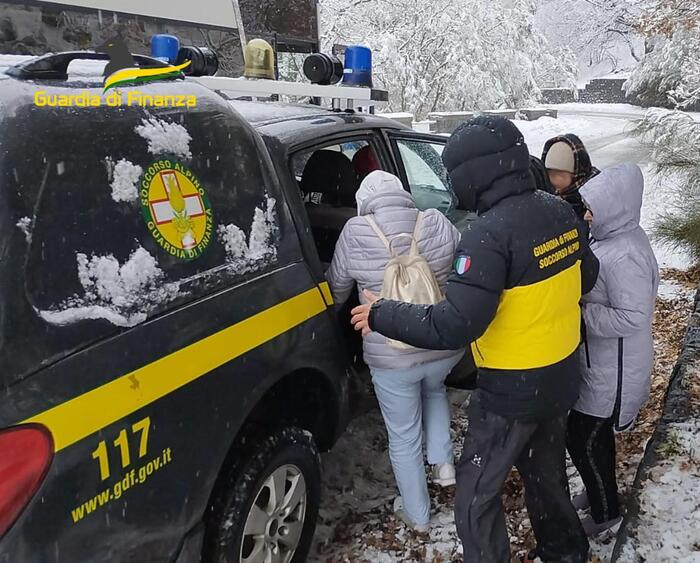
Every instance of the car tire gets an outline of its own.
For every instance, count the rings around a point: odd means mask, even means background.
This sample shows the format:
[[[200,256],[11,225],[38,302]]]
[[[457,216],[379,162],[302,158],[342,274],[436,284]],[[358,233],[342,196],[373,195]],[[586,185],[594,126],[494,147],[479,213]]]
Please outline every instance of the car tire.
[[[255,445],[237,466],[225,479],[218,495],[213,502],[204,542],[203,561],[211,563],[260,563],[271,560],[280,563],[301,563],[305,561],[311,546],[319,510],[321,483],[321,463],[320,456],[312,435],[298,427],[286,427],[271,433],[262,439],[250,440]]]

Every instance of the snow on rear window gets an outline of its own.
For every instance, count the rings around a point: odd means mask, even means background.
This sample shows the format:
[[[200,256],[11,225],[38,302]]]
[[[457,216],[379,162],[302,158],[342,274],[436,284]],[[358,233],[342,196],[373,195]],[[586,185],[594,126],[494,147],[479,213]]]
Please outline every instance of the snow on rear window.
[[[25,237],[27,243],[31,243],[32,237],[32,219],[28,217],[22,217],[16,225],[23,233]]]
[[[264,209],[256,208],[253,217],[249,236],[247,240],[245,234],[241,228],[234,224],[220,225],[218,229],[219,239],[226,249],[227,261],[230,267],[240,274],[255,270],[269,262],[274,261],[277,256],[277,236],[278,228],[275,208],[276,202],[274,198],[266,196]]]
[[[107,158],[106,160],[110,178],[110,183],[112,190],[112,199],[116,202],[129,202],[138,200],[138,182],[143,172],[142,168],[125,159],[121,160],[115,164],[111,159]]]
[[[190,149],[189,144],[192,139],[185,127],[179,124],[165,121],[155,118],[143,119],[141,124],[135,128],[136,133],[148,141],[148,151],[155,155],[172,154],[187,159],[191,159],[192,155]]]
[[[122,264],[112,255],[91,256],[81,253],[76,254],[78,276],[84,291],[83,296],[75,295],[53,309],[38,311],[39,315],[50,324],[65,325],[88,319],[105,319],[117,326],[129,327],[145,321],[150,313],[162,304],[179,297],[179,283],[163,283],[164,273],[159,267],[155,258],[144,248],[140,247],[134,251],[126,262]]]

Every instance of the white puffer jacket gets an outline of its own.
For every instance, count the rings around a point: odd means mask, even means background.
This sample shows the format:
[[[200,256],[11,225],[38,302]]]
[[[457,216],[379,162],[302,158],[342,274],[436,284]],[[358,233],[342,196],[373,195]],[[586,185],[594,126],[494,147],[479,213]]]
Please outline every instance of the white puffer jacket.
[[[591,248],[600,262],[600,273],[594,289],[582,298],[582,307],[587,336],[580,352],[580,362],[583,380],[578,402],[573,409],[589,415],[604,418],[614,416],[616,429],[623,430],[631,425],[649,396],[654,350],[652,323],[659,281],[658,266],[648,238],[640,224],[644,182],[641,170],[635,165],[619,165],[605,170],[584,185],[579,192],[593,215]]]
[[[381,291],[385,268],[390,258],[388,250],[363,217],[370,214],[389,240],[401,233],[413,234],[418,211],[411,195],[404,190],[399,179],[385,172],[374,172],[364,180],[356,196],[358,203],[358,217],[351,218],[342,230],[327,277],[336,304],[341,305],[348,299],[354,287],[358,288],[361,302],[366,302],[361,290],[367,289],[378,295]],[[459,232],[439,210],[431,209],[424,212],[422,226],[417,241],[420,254],[428,261],[443,291],[452,268],[454,257],[460,237]],[[397,369],[408,368],[428,362],[461,354],[463,351],[399,350],[388,345],[385,337],[377,333],[371,333],[364,340],[364,360],[370,368],[383,369]],[[393,246],[398,254],[408,253],[410,246],[410,238],[399,238]]]

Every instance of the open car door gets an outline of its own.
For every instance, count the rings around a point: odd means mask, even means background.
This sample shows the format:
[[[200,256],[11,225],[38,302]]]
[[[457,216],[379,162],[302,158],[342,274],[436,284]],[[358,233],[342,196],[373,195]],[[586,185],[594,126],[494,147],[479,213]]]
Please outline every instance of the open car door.
[[[457,209],[459,201],[452,188],[449,176],[442,160],[442,153],[447,142],[447,137],[416,133],[409,131],[392,131],[387,133],[388,140],[396,163],[397,171],[403,183],[409,190],[413,196],[418,208],[422,210],[434,208],[442,212],[460,229],[468,220],[468,213]]]

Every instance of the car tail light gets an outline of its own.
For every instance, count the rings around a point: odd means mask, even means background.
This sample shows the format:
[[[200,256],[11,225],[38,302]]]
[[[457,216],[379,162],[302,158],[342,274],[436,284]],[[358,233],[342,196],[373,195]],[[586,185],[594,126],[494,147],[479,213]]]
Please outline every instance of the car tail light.
[[[44,479],[53,457],[53,442],[51,436],[44,427],[36,425],[17,426],[0,432],[0,538],[7,531],[30,501]]]

